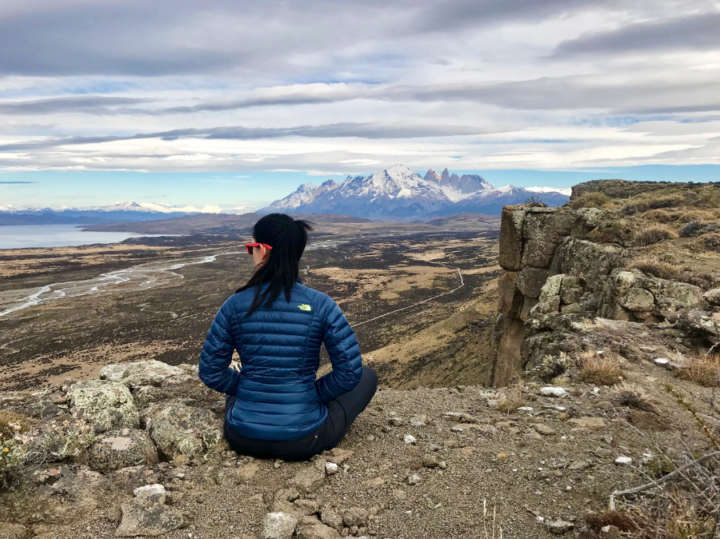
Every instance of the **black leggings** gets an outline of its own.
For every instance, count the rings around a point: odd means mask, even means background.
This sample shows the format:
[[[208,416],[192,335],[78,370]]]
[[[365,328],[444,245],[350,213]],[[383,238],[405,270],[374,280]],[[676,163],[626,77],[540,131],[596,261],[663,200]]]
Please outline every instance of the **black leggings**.
[[[377,375],[371,367],[364,366],[361,379],[357,386],[348,392],[327,403],[328,411],[328,416],[326,420],[318,429],[299,439],[283,441],[271,441],[244,437],[235,434],[226,422],[224,428],[224,434],[230,445],[236,452],[246,455],[262,458],[280,458],[286,460],[305,460],[318,453],[336,446],[342,439],[355,418],[361,413],[373,397],[377,387]],[[227,397],[226,408],[231,405],[235,397]]]

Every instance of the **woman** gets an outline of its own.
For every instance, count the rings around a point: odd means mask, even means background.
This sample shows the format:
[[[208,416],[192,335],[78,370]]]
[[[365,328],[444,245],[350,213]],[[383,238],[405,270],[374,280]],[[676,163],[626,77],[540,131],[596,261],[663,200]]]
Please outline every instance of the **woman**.
[[[209,388],[226,393],[225,438],[238,453],[261,457],[302,460],[338,444],[350,425],[371,399],[377,387],[377,376],[371,368],[363,365],[355,334],[337,304],[328,295],[301,284],[298,277],[298,264],[306,244],[310,224],[275,212],[261,218],[253,228],[254,241],[246,245],[248,253],[252,255],[256,269],[249,281],[224,302],[213,322],[203,347],[199,363],[199,376]],[[325,343],[333,368],[331,372],[316,380],[321,342]],[[234,349],[238,351],[242,365],[240,372],[229,367]]]

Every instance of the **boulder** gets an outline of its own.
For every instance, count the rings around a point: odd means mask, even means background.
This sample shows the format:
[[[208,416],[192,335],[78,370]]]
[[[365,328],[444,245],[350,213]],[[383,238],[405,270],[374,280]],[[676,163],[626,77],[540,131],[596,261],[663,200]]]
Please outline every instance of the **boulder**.
[[[72,385],[68,391],[68,397],[73,415],[91,423],[98,434],[112,429],[125,427],[132,428],[139,426],[139,415],[132,396],[127,387],[122,383],[104,380],[90,380],[78,382]]]
[[[123,537],[132,536],[155,536],[165,534],[184,526],[185,522],[183,514],[178,510],[159,503],[146,504],[146,500],[134,500],[121,504],[122,518],[119,526],[114,535]]]
[[[293,514],[282,512],[271,512],[265,515],[263,526],[263,539],[290,539],[293,535],[298,522],[297,517]]]
[[[209,409],[192,407],[178,401],[151,406],[144,414],[146,428],[161,454],[170,460],[180,455],[188,457],[195,457],[216,446],[223,438],[221,421]]]
[[[703,294],[703,298],[709,303],[716,306],[720,305],[720,288],[715,288],[707,291]]]
[[[122,468],[145,464],[154,464],[158,462],[158,455],[154,444],[145,431],[134,429],[123,429],[108,432],[96,438],[94,442],[88,451],[87,462],[90,467],[96,470],[104,472],[112,471]]]
[[[181,368],[169,365],[163,362],[155,360],[146,360],[125,363],[111,364],[104,367],[100,370],[99,377],[104,380],[119,382],[131,387],[135,387],[147,385],[159,386],[171,379],[175,382],[193,378]]]

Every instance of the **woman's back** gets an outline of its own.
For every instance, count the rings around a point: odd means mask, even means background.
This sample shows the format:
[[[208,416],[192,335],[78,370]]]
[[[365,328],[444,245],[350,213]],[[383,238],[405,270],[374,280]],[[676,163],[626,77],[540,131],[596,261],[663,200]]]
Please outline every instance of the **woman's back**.
[[[255,295],[253,287],[242,290],[227,299],[217,314],[204,345],[200,359],[200,376],[206,385],[236,398],[226,414],[226,422],[240,436],[265,440],[291,440],[299,438],[318,428],[328,418],[326,403],[356,386],[362,373],[362,363],[359,347],[353,331],[336,303],[328,296],[297,281],[292,287],[289,302],[282,293],[269,307],[263,305],[246,316]],[[319,380],[315,380],[321,345],[324,341],[333,365],[333,371]],[[237,349],[243,366],[239,372],[229,368],[233,349]]]

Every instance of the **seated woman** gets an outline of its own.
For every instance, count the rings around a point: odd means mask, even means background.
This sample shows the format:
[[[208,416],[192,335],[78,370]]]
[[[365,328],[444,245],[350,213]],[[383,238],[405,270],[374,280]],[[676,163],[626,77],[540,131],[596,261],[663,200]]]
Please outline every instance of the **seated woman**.
[[[277,213],[264,216],[253,226],[254,241],[245,246],[254,259],[256,270],[247,283],[226,300],[216,315],[203,346],[199,362],[199,376],[208,387],[227,394],[224,432],[229,444],[239,453],[259,457],[303,460],[338,444],[351,424],[373,397],[377,386],[377,375],[371,368],[363,365],[356,336],[339,307],[329,296],[300,283],[298,265],[307,241],[308,222]],[[316,380],[321,343],[328,351],[333,368],[331,372]],[[239,371],[230,367],[233,349],[238,351],[243,366]]]

